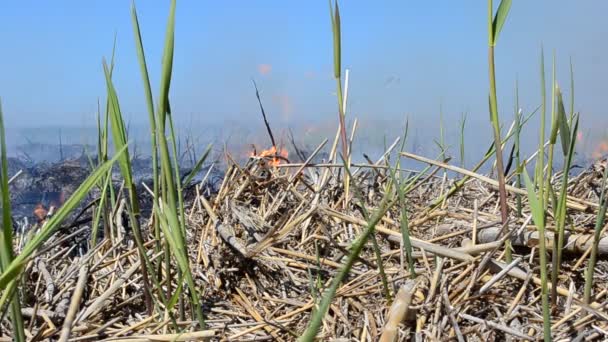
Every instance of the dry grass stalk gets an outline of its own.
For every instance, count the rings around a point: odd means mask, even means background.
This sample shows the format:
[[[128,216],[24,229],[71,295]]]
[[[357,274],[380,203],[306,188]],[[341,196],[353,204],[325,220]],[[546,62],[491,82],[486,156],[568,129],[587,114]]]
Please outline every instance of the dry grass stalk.
[[[416,289],[416,280],[408,280],[405,284],[400,287],[389,310],[385,325],[380,338],[379,342],[392,342],[397,340],[399,326],[406,316],[411,303],[413,294]]]

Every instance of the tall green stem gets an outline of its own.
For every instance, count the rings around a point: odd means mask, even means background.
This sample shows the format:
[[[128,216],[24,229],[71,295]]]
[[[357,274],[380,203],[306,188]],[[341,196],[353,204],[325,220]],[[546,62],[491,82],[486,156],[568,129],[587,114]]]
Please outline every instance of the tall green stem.
[[[144,92],[146,100],[146,104],[148,111],[148,117],[150,125],[150,129],[152,162],[153,186],[153,191],[155,196],[158,196],[159,192],[158,163],[157,132],[157,127],[155,118],[153,97],[151,88],[143,46],[142,38],[140,30],[135,6],[131,6],[131,14],[132,22],[136,44],[136,48],[142,79],[144,86]],[[159,241],[161,240],[159,222],[155,211],[153,211],[154,231],[156,251],[159,251],[161,246]],[[155,200],[153,205],[157,205]]]
[[[608,175],[608,167],[605,167],[602,183],[601,184],[602,188],[600,200],[600,208],[597,215],[594,234],[594,238],[591,252],[588,267],[586,271],[585,278],[584,301],[586,304],[590,304],[591,293],[593,282],[593,277],[595,268],[602,229],[603,229],[608,202],[605,197],[606,180]]]
[[[490,105],[491,119],[493,126],[493,131],[495,144],[496,160],[496,168],[499,186],[499,196],[501,213],[502,229],[503,234],[507,228],[508,212],[507,199],[505,181],[501,141],[500,124],[498,111],[494,56],[494,48],[493,44],[490,44],[488,50],[489,73],[490,85]],[[507,261],[510,262],[511,256],[511,251],[510,240],[507,239],[505,243],[505,249]],[[492,1],[489,1],[490,7],[490,13],[492,13]],[[493,32],[491,30],[489,35],[493,36]],[[489,41],[493,41],[492,37]]]
[[[519,108],[519,91],[518,82],[516,81],[515,121],[515,161],[517,170],[516,183],[517,188],[521,188],[522,184],[521,179],[521,170],[520,145],[521,121],[521,114]],[[517,217],[522,218],[522,204],[521,195],[517,193],[516,198]]]
[[[543,318],[544,341],[548,342],[552,340],[551,335],[551,322],[549,302],[548,283],[547,266],[546,243],[545,232],[545,228],[539,229],[539,251],[541,279],[541,290]]]
[[[548,292],[547,265],[545,223],[546,209],[545,205],[544,168],[544,157],[546,102],[546,89],[544,67],[544,53],[541,48],[541,95],[542,99],[541,110],[541,121],[539,151],[537,161],[536,170],[535,185],[538,185],[539,193],[539,208],[542,218],[538,218],[543,222],[541,224],[537,223],[539,235],[539,252],[541,279],[541,294],[543,315],[544,341],[551,341],[551,322]]]
[[[1,165],[0,182],[2,197],[2,229],[0,229],[0,273],[5,271],[9,266],[13,260],[13,240],[12,236],[13,228],[11,216],[10,195],[8,181],[8,164],[6,146],[4,123],[1,104],[0,102],[0,141]],[[12,294],[12,298],[10,304],[10,313],[14,337],[15,341],[25,341],[24,324],[22,314],[18,288],[17,285],[15,290]]]
[[[599,204],[601,205],[597,215],[594,234],[594,238],[587,271],[585,277],[584,302],[589,305],[590,302],[593,280],[593,276],[597,259],[600,238],[603,228],[608,205],[608,201],[606,198],[606,183],[608,176],[608,166],[604,169],[601,187],[601,192]]]

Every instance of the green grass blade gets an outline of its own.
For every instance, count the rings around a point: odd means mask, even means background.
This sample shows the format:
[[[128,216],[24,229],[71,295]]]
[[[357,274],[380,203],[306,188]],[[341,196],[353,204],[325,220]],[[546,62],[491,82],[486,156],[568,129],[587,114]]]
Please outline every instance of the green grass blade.
[[[413,249],[411,243],[409,227],[409,223],[407,214],[407,210],[405,194],[404,188],[400,184],[396,176],[396,170],[392,169],[390,174],[393,183],[394,183],[398,193],[399,202],[401,210],[401,218],[400,227],[402,236],[403,246],[406,256],[410,274],[410,276],[413,280],[416,276],[415,267],[414,268]]]
[[[149,115],[149,119],[151,126],[151,132],[153,137],[152,142],[155,143],[156,121],[155,123],[153,98],[147,65],[143,45],[142,38],[135,4],[133,1],[131,8],[131,16],[136,46],[136,50],[140,67],[140,70],[144,87],[144,92]]]
[[[465,129],[467,116],[465,112],[464,114],[463,112],[462,117],[460,124],[460,142],[459,140],[460,159],[461,167],[465,168]]]
[[[104,69],[106,80],[108,101],[110,108],[109,113],[114,141],[115,149],[125,148],[125,151],[118,160],[119,166],[124,180],[125,188],[128,193],[130,207],[129,214],[129,218],[132,226],[133,236],[136,243],[139,255],[142,261],[141,266],[142,277],[143,283],[144,299],[149,315],[153,312],[152,291],[148,275],[148,268],[151,273],[155,271],[150,267],[144,246],[144,241],[139,222],[140,210],[139,197],[134,183],[127,141],[127,130],[125,129],[124,120],[121,112],[117,94],[110,75],[108,68],[104,60]]]
[[[487,16],[488,30],[487,28],[488,34],[488,45],[490,46],[494,46],[494,32],[495,32],[493,20],[494,16],[493,0],[488,0],[488,11]]]
[[[172,252],[176,259],[182,273],[185,278],[189,288],[192,299],[192,304],[202,329],[205,325],[204,317],[203,317],[201,305],[199,297],[190,268],[188,256],[183,237],[178,219],[177,212],[175,212],[175,206],[171,206],[164,202],[162,206],[163,210],[157,214],[161,219],[160,225],[163,231],[165,237],[171,248]]]
[[[182,185],[180,177],[181,173],[179,165],[178,156],[179,156],[178,147],[173,121],[173,116],[172,116],[170,103],[168,103],[168,115],[169,129],[172,151],[172,156],[173,170],[175,177],[175,186],[177,194],[178,204],[177,208],[179,216],[179,221],[181,225],[182,235],[183,233],[185,237],[185,221],[184,206],[182,192]]]
[[[537,227],[539,234],[539,251],[541,280],[541,291],[543,315],[543,332],[545,341],[551,341],[551,322],[548,292],[547,265],[545,231],[545,212],[542,203],[542,197],[537,195],[535,192],[534,185],[529,176],[525,167],[523,169],[523,174],[528,196],[529,203],[533,221]],[[543,184],[542,180],[539,184]]]
[[[106,176],[106,178],[101,189],[101,194],[100,198],[99,203],[95,212],[95,215],[92,226],[91,239],[91,247],[95,247],[97,243],[97,239],[99,224],[100,226],[101,215],[105,209],[108,189],[111,183],[112,175],[111,169]]]
[[[341,26],[338,2],[336,0],[335,7],[332,8],[330,0],[330,12],[332,24],[334,60],[334,77],[338,80],[341,76]]]
[[[557,141],[557,137],[558,129],[560,125],[559,122],[559,118],[557,113],[556,102],[556,93],[558,89],[556,79],[556,71],[555,52],[553,56],[552,73],[552,81],[551,104],[551,126],[550,141],[550,145],[555,145]],[[548,166],[551,167],[551,165]]]
[[[314,340],[321,325],[323,319],[326,314],[338,288],[351,269],[357,259],[369,237],[374,233],[375,227],[380,221],[388,209],[389,196],[388,192],[384,197],[379,207],[368,223],[362,235],[357,238],[353,244],[351,251],[344,265],[333,280],[329,288],[324,294],[318,309],[314,314],[311,319],[308,326],[298,341],[303,342],[310,342]]]
[[[141,33],[138,20],[135,4],[133,2],[131,9],[132,24],[134,31],[136,45],[136,49],[141,73],[148,112],[148,117],[150,125],[151,144],[154,190],[156,195],[158,192],[158,162],[157,139],[157,126],[154,111],[153,97],[151,87],[146,60],[143,45]]]
[[[0,150],[1,160],[0,183],[0,190],[2,194],[2,228],[0,231],[0,271],[4,272],[9,266],[14,259],[13,252],[13,238],[12,233],[13,229],[11,212],[10,193],[8,181],[9,180],[5,128],[1,100],[0,102]],[[20,342],[25,340],[25,336],[23,319],[21,311],[21,307],[18,289],[12,293],[10,307],[10,315],[13,328],[14,340]]]
[[[166,134],[167,115],[170,115],[169,93],[172,71],[174,47],[176,1],[172,0],[171,4],[165,39],[158,105],[156,109],[156,120],[159,130],[157,134],[159,144],[161,167],[163,209],[161,213],[167,217],[159,217],[162,226],[163,222],[170,223],[170,227],[164,226],[171,229],[172,236],[168,242],[173,245],[171,249],[179,263],[181,272],[183,272],[190,290],[191,300],[191,305],[194,309],[201,328],[205,326],[204,320],[197,290],[194,285],[189,269],[183,254],[179,254],[185,247],[181,228],[184,224],[183,218],[182,198],[177,199],[177,190],[180,184],[177,180],[178,174],[174,174],[174,167],[177,171],[177,165],[172,161]],[[171,134],[173,141],[173,148],[175,153],[175,137],[171,128]],[[168,252],[165,259],[166,267],[170,267]],[[178,212],[177,203],[179,199],[180,205],[180,211]]]
[[[158,149],[157,142],[158,144],[157,132],[158,132],[155,114],[154,102],[151,87],[142,39],[135,3],[133,1],[131,8],[131,16],[134,33],[136,48],[144,90],[148,112],[148,116],[150,127],[150,136],[152,163],[153,191],[155,196],[160,195],[159,186],[159,174]],[[161,249],[160,233],[159,220],[156,216],[156,211],[153,211],[155,245],[157,252]]]
[[[106,78],[106,83],[108,95],[109,111],[109,115],[112,128],[113,140],[114,145],[118,148],[122,148],[127,146],[127,134],[122,117],[117,95],[113,84],[108,66],[104,59],[103,63],[104,71]],[[118,163],[127,186],[133,184],[131,169],[129,152],[125,148],[125,152],[121,154]]]
[[[373,216],[367,222],[367,226],[363,232],[353,243],[350,249],[350,253],[347,258],[346,262],[332,281],[330,286],[325,292],[317,310],[313,312],[311,319],[306,329],[298,341],[303,342],[312,342],[315,338],[338,288],[347,275],[362,251],[369,238],[375,233],[375,228],[385,214],[394,202],[391,201],[392,195],[392,182],[389,182],[388,189]],[[343,155],[343,162],[345,162],[345,168],[349,167]]]
[[[166,33],[160,84],[159,104],[157,108],[156,121],[159,126],[159,130],[157,136],[159,143],[161,167],[162,183],[164,187],[162,194],[169,204],[174,206],[176,202],[176,187],[166,134],[166,116],[169,110],[169,93],[172,71],[174,44],[175,18],[175,13],[176,1],[172,0],[167,26]]]
[[[439,142],[436,142],[441,152],[441,160],[445,161],[446,157],[446,153],[447,147],[445,141],[445,132],[443,114],[443,107],[444,106],[440,105],[440,109],[439,128]]]
[[[172,311],[175,306],[178,302],[183,290],[183,283],[184,277],[182,272],[182,275],[178,278],[177,287],[177,288],[173,295],[170,299],[167,304],[166,310],[168,311]]]
[[[383,261],[381,251],[374,233],[370,237],[378,266],[378,269],[385,294],[385,298],[390,302],[392,299],[388,283],[388,279],[384,270]],[[365,220],[369,222],[370,217],[367,209],[365,205],[365,198],[363,194],[358,187],[354,187],[354,192],[355,196],[359,199],[361,211]],[[344,167],[345,173],[348,174],[348,179],[350,180],[354,178],[351,172],[347,161],[341,156]]]
[[[148,117],[150,125],[151,144],[154,190],[156,195],[158,192],[158,162],[157,139],[157,126],[154,111],[153,97],[151,87],[146,60],[143,45],[141,33],[138,20],[135,4],[133,2],[131,9],[131,15],[136,45],[136,49],[141,73],[148,112]]]
[[[492,45],[496,45],[497,40],[507,18],[508,14],[510,10],[512,1],[510,0],[502,0],[499,5],[497,12],[494,18],[492,27],[493,31],[492,41]]]
[[[501,218],[502,225],[501,234],[507,229],[508,213],[507,195],[506,190],[505,170],[503,164],[503,155],[501,143],[502,141],[498,106],[496,74],[495,69],[495,46],[496,38],[505,21],[511,4],[511,0],[502,0],[499,6],[498,12],[493,25],[491,25],[489,33],[490,43],[488,49],[489,79],[489,106],[495,144],[496,160],[496,167],[498,183]],[[505,240],[506,261],[510,263],[511,255],[510,240]],[[491,16],[492,8],[492,1],[489,1],[489,13]],[[487,19],[492,22],[492,16]]]
[[[211,151],[211,145],[208,145],[208,146],[205,151],[201,157],[197,162],[185,179],[183,183],[183,187],[184,186],[188,185],[200,170],[205,161],[209,155]]]
[[[165,38],[165,43],[163,52],[162,67],[160,85],[159,105],[158,110],[159,115],[156,116],[160,118],[161,129],[165,127],[165,120],[168,109],[169,92],[171,80],[173,62],[174,50],[175,22],[176,0],[172,0],[171,3]]]
[[[571,134],[570,129],[566,115],[563,99],[562,92],[558,86],[556,86],[557,100],[558,121],[560,124],[560,138],[564,156],[568,156],[568,151],[571,144]],[[576,140],[575,135],[572,139]]]
[[[519,84],[516,80],[515,93],[515,134],[514,143],[515,149],[516,177],[516,184],[517,188],[521,188],[522,184],[521,177],[522,168],[520,154],[520,149],[521,119],[521,115],[519,100]],[[522,204],[521,195],[517,193],[516,197],[517,217],[522,218]]]
[[[570,85],[571,89],[570,114],[570,120],[568,121],[572,122],[574,114],[575,102],[575,93],[574,74],[572,58],[570,58]]]
[[[529,204],[533,220],[538,229],[544,229],[545,225],[545,219],[544,210],[539,199],[534,189],[534,184],[531,180],[525,168],[522,169],[523,173],[525,186],[527,191]]]
[[[574,138],[568,137],[569,145],[566,152],[562,174],[560,195],[554,208],[556,208],[556,231],[559,237],[555,240],[554,255],[555,262],[553,266],[552,279],[552,299],[557,297],[557,280],[561,267],[562,256],[565,234],[566,218],[567,210],[566,206],[568,187],[569,172],[572,164],[576,142],[576,136],[578,128],[578,117],[574,118],[572,133]],[[565,111],[563,117],[565,122]],[[570,133],[569,128],[567,133]]]
[[[545,77],[544,50],[541,45],[540,68],[541,86],[541,107],[539,143],[539,148],[538,155],[535,172],[535,180],[534,178],[535,185],[542,184],[544,177],[543,178],[544,169],[545,151],[544,146],[545,142],[546,110],[546,82]],[[543,188],[541,185],[540,190],[540,195],[541,205],[544,209],[544,205],[542,202],[544,198]]]
[[[604,226],[605,218],[608,207],[608,202],[606,199],[606,187],[608,176],[608,167],[605,167],[604,170],[601,184],[600,207],[597,214],[594,230],[594,238],[592,246],[592,250],[590,254],[588,266],[585,276],[584,301],[588,305],[591,301],[591,296],[593,285],[593,277],[597,260],[597,256],[599,247],[599,242],[601,237],[601,233]]]

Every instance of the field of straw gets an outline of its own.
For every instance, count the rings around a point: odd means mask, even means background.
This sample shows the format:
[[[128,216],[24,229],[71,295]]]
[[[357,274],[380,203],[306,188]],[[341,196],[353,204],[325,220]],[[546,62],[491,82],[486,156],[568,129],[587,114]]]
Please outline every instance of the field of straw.
[[[540,105],[533,113],[523,114],[516,102],[511,125],[501,125],[495,78],[494,52],[512,1],[488,2],[489,108],[494,141],[487,142],[487,151],[470,169],[454,165],[441,136],[437,158],[413,154],[404,149],[408,129],[378,156],[365,156],[366,162],[354,163],[352,148],[358,121],[347,116],[348,72],[342,73],[339,5],[330,3],[338,115],[336,135],[324,140],[312,153],[301,152],[295,142],[289,152],[276,142],[255,82],[255,90],[270,142],[270,149],[253,153],[246,163],[239,163],[225,150],[223,177],[214,192],[208,185],[210,146],[188,171],[181,169],[169,98],[173,58],[176,0],[171,1],[158,93],[153,95],[136,10],[132,6],[132,20],[150,124],[152,179],[140,184],[118,96],[112,78],[114,58],[103,62],[108,98],[99,116],[95,156],[88,159],[90,173],[63,197],[59,207],[35,211],[37,222],[19,225],[11,213],[11,193],[23,172],[9,174],[4,125],[0,108],[2,222],[0,256],[0,341],[310,341],[537,341],[599,341],[608,339],[608,262],[608,239],[605,222],[608,167],[604,158],[574,172],[579,117],[572,97],[565,100],[555,75],[547,83],[542,52],[540,64]],[[539,136],[538,149],[530,155],[520,155],[520,136],[525,131]],[[540,120],[540,131],[527,129],[530,119]],[[573,71],[569,85],[574,95]]]

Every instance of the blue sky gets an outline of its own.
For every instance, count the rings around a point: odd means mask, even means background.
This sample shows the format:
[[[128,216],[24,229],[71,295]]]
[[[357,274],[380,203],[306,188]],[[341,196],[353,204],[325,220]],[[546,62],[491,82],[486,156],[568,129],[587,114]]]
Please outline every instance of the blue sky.
[[[172,104],[179,121],[200,123],[259,122],[259,115],[250,77],[256,78],[272,121],[281,126],[295,125],[300,121],[318,121],[336,118],[335,107],[330,20],[326,1],[212,1],[178,0],[174,76],[171,92]],[[436,128],[440,104],[448,121],[455,121],[464,110],[469,113],[469,123],[475,128],[487,124],[487,34],[485,1],[378,1],[346,0],[341,2],[343,49],[343,67],[351,69],[349,113],[362,119],[401,122],[407,114],[413,126]],[[0,92],[8,127],[57,125],[84,126],[92,125],[98,97],[103,99],[104,87],[101,59],[110,55],[115,32],[117,36],[115,81],[123,110],[132,122],[145,122],[146,116],[142,85],[135,53],[130,15],[130,0],[85,1],[67,0],[45,1],[1,1],[0,37],[3,47],[0,57]],[[497,48],[497,69],[502,117],[510,119],[513,111],[513,88],[516,77],[520,81],[522,108],[535,108],[539,100],[539,49],[544,44],[548,71],[552,52],[557,54],[558,78],[569,96],[568,58],[572,57],[575,66],[577,106],[589,126],[606,123],[603,100],[608,79],[607,26],[603,19],[608,10],[608,2],[601,0],[572,1],[560,0],[515,1]],[[141,1],[136,3],[154,89],[158,88],[158,74],[169,1]]]

